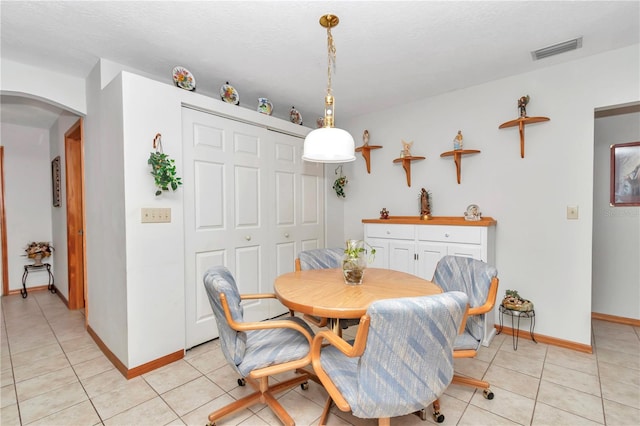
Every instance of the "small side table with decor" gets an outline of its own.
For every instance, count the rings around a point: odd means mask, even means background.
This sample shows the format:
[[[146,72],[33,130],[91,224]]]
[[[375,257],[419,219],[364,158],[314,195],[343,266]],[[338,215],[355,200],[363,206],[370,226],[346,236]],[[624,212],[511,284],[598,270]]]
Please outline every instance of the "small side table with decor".
[[[29,265],[24,265],[24,270],[22,278],[22,283],[23,287],[21,290],[21,294],[24,299],[28,296],[26,285],[27,278],[31,270],[36,270],[46,269],[48,276],[48,285],[47,287],[49,291],[55,294],[56,290],[54,284],[54,277],[51,268],[51,264],[42,262],[42,260],[49,257],[53,253],[54,249],[50,242],[43,241],[39,242],[34,241],[27,244],[25,251],[28,258],[33,259],[34,263]]]
[[[517,351],[520,327],[520,318],[530,319],[530,332],[531,340],[535,343],[537,343],[534,336],[535,320],[535,312],[532,301],[523,299],[518,295],[517,291],[507,290],[506,295],[499,307],[500,316],[499,321],[499,328],[496,334],[500,334],[503,329],[503,319],[504,315],[511,316],[511,321],[513,348]],[[517,318],[517,323],[515,323],[515,318]]]
[[[55,294],[56,290],[54,284],[54,278],[53,274],[51,270],[51,264],[47,263],[43,263],[37,264],[24,265],[24,272],[22,278],[22,283],[23,287],[21,290],[21,294],[24,299],[28,296],[27,292],[26,283],[28,275],[31,270],[39,270],[45,268],[48,274],[48,291]]]

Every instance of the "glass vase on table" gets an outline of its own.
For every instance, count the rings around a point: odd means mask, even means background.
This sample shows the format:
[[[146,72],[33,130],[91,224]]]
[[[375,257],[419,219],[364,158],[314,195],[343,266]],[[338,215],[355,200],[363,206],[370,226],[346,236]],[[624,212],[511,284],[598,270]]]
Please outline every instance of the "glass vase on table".
[[[367,256],[367,251],[365,248],[365,242],[361,240],[347,240],[346,245],[345,252],[342,263],[343,274],[345,283],[349,285],[358,285],[362,284],[364,273],[366,269],[368,261]],[[372,248],[369,255],[372,261],[376,250]]]

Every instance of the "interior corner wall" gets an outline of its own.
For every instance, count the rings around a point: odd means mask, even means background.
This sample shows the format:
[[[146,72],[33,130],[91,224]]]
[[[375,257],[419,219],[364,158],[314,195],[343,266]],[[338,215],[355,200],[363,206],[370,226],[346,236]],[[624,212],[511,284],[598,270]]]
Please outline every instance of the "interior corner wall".
[[[635,45],[628,47],[553,66],[360,116],[348,121],[344,126],[353,135],[361,135],[366,128],[370,134],[370,143],[384,147],[371,153],[371,174],[367,174],[362,157],[343,167],[349,181],[345,206],[343,237],[363,237],[362,218],[377,218],[381,208],[386,207],[392,215],[419,215],[418,195],[423,186],[433,195],[432,211],[435,216],[461,216],[469,204],[478,204],[483,215],[496,218],[496,264],[500,279],[499,298],[510,288],[534,302],[536,311],[536,333],[590,346],[592,248],[594,108],[634,102],[640,98],[640,49]],[[529,94],[528,116],[548,116],[551,121],[525,126],[525,158],[520,158],[518,128],[498,129],[499,124],[518,118],[517,99]],[[476,149],[482,152],[462,159],[461,184],[456,183],[455,165],[451,157],[441,158],[440,154],[453,149],[452,141],[459,129],[463,132],[465,149]],[[411,154],[427,158],[412,163],[411,188],[407,185],[405,173],[400,164],[393,163],[402,147],[401,140],[413,142]],[[579,220],[567,220],[567,206],[578,206]]]
[[[50,149],[49,148],[49,130],[4,123],[1,127],[1,137],[4,148],[5,198],[8,280],[8,288],[10,292],[22,289],[22,276],[24,272],[24,265],[33,264],[32,260],[25,257],[25,249],[28,243],[34,241],[44,241],[53,242],[52,233],[52,209]],[[30,271],[26,283],[27,289],[48,284],[48,275],[45,269]],[[60,248],[54,244],[54,257]],[[51,269],[55,276],[55,263]],[[51,257],[45,261],[51,263]]]
[[[85,184],[86,253],[88,325],[115,356],[128,368],[129,363],[126,262],[126,226],[124,214],[124,170],[122,100],[122,83],[118,77],[103,91],[101,86],[100,69],[98,64],[87,77],[87,116],[84,122]]]
[[[592,311],[598,313],[640,320],[640,206],[615,207],[610,205],[610,145],[619,143],[640,142],[640,112],[599,118],[595,119],[594,174],[593,258]]]

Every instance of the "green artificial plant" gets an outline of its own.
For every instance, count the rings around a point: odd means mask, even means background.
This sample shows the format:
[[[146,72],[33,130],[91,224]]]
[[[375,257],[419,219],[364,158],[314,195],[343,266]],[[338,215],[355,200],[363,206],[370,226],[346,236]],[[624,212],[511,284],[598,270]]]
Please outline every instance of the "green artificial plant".
[[[162,191],[168,191],[170,187],[173,191],[177,190],[178,186],[182,185],[181,178],[177,176],[175,161],[162,152],[162,147],[159,132],[154,139],[154,148],[156,148],[156,152],[151,152],[147,163],[152,167],[151,174],[154,178],[154,182],[157,189],[154,195],[158,196],[162,194]]]

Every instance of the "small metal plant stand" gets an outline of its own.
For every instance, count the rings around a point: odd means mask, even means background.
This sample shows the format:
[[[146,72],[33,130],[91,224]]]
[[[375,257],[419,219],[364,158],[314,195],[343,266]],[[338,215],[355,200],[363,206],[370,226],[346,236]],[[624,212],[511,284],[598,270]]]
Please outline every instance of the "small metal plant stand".
[[[26,285],[27,278],[30,270],[37,270],[45,268],[48,274],[48,291],[55,294],[56,290],[54,284],[54,277],[51,271],[51,265],[48,263],[41,263],[43,264],[36,265],[32,264],[28,265],[24,265],[24,272],[22,278],[22,283],[23,287],[21,290],[21,294],[24,299],[28,296]]]
[[[534,336],[535,320],[535,310],[523,311],[509,309],[500,304],[499,309],[501,314],[499,328],[496,334],[500,334],[503,329],[503,318],[505,314],[511,317],[513,346],[514,350],[517,350],[520,327],[520,318],[526,318],[530,319],[530,335],[533,342],[537,344]],[[514,320],[517,316],[517,323],[514,327]]]

